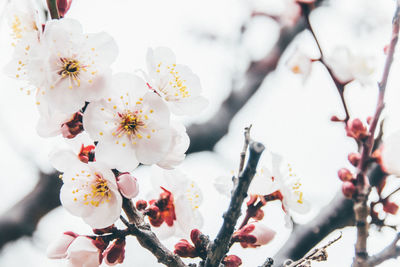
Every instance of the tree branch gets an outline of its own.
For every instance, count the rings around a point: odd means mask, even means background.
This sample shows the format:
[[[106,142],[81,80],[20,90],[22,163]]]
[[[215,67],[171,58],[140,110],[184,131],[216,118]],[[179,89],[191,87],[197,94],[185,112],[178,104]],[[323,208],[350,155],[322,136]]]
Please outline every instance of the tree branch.
[[[400,256],[400,248],[397,244],[400,239],[400,233],[397,233],[397,234],[394,240],[385,248],[380,252],[375,255],[370,257],[367,262],[370,267],[378,265],[389,259],[394,259]]]
[[[255,142],[251,142],[249,149],[249,158],[246,167],[239,177],[237,186],[233,192],[228,210],[223,216],[224,220],[221,228],[214,241],[209,245],[207,253],[207,258],[205,263],[205,267],[218,267],[224,257],[229,250],[230,241],[238,219],[241,214],[242,203],[247,196],[247,192],[250,184],[256,172],[256,168],[260,157],[265,148],[263,144]]]

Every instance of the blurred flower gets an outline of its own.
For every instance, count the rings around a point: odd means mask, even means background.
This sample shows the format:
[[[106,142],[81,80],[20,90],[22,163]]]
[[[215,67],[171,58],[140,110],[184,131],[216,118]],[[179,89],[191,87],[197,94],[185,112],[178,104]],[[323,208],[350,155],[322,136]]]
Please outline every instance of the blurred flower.
[[[309,76],[311,72],[312,66],[312,59],[307,55],[297,48],[290,58],[287,60],[286,65],[294,74],[298,74],[302,76],[303,78],[303,82],[305,82]]]
[[[94,101],[102,98],[109,88],[108,81],[111,76],[112,71],[110,66],[117,56],[118,49],[116,44],[112,37],[105,33],[88,34],[84,34],[81,26],[78,21],[70,19],[61,19],[57,20],[52,20],[47,22],[39,46],[36,46],[35,55],[31,57],[30,63],[37,69],[35,73],[43,77],[43,81],[38,83],[34,81],[32,83],[40,89],[37,95],[37,102],[39,105],[45,101],[50,113],[57,111],[64,113],[73,113],[77,111],[85,105],[85,101]]]
[[[358,80],[360,83],[365,84],[371,83],[371,75],[375,70],[374,65],[373,58],[355,54],[347,47],[343,46],[337,46],[333,51],[330,56],[326,58],[327,64],[331,67],[334,74],[337,79],[343,83],[349,82],[353,80]]]
[[[380,156],[382,163],[383,167],[387,173],[397,175],[395,176],[400,176],[400,130],[397,130],[389,135],[384,137],[382,141],[381,151]]]
[[[122,207],[122,198],[119,192],[115,176],[112,171],[101,164],[97,162],[82,163],[72,152],[67,152],[61,151],[52,154],[51,161],[54,167],[63,173],[62,177],[63,183],[60,194],[60,199],[63,206],[72,214],[80,217],[93,228],[105,228],[113,224],[119,218]]]
[[[172,112],[177,115],[193,115],[198,113],[208,105],[208,101],[204,97],[200,96],[201,92],[201,87],[199,78],[185,65],[176,64],[175,54],[168,48],[160,47],[154,49],[148,48],[147,56],[148,82],[149,86],[159,94],[170,106]]]
[[[151,182],[155,190],[159,191],[161,186],[162,191],[158,197],[149,201],[150,206],[148,210],[153,213],[149,214],[149,218],[154,230],[160,238],[167,238],[173,235],[180,236],[186,236],[195,228],[201,228],[203,224],[203,219],[198,209],[202,202],[202,195],[200,190],[197,186],[194,181],[190,179],[184,174],[178,170],[163,170],[153,166],[152,173]]]
[[[68,248],[73,241],[78,237],[78,235],[72,232],[65,232],[64,234],[48,246],[46,253],[47,257],[53,259],[61,259],[66,257]]]
[[[173,131],[170,125],[170,113],[167,106],[158,95],[150,91],[143,80],[137,76],[125,73],[119,73],[114,76],[112,84],[114,94],[108,98],[100,101],[90,103],[87,108],[84,114],[83,121],[84,128],[89,134],[91,138],[99,142],[96,148],[96,159],[106,163],[112,168],[116,168],[120,171],[130,171],[134,169],[138,166],[139,162],[145,164],[155,164],[163,160],[167,155],[170,148]]]
[[[243,227],[235,232],[232,237],[232,242],[240,242],[241,246],[244,248],[250,247],[254,248],[263,245],[268,244],[275,236],[276,232],[259,222],[252,222],[247,224]]]

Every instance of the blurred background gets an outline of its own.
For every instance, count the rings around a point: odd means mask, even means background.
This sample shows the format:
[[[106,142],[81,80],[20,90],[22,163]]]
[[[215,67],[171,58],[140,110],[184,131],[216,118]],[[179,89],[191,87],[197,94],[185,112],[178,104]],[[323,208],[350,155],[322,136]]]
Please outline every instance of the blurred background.
[[[343,124],[329,121],[332,115],[344,117],[343,109],[335,86],[323,65],[318,62],[313,63],[311,73],[307,79],[291,72],[285,65],[296,49],[300,49],[316,60],[320,56],[310,32],[302,31],[294,39],[281,56],[276,69],[267,76],[251,98],[245,99],[245,104],[233,118],[226,135],[218,141],[213,151],[191,153],[179,167],[198,183],[205,197],[200,209],[205,221],[202,231],[214,238],[219,228],[229,200],[216,191],[213,184],[215,178],[237,169],[243,142],[243,128],[252,124],[252,138],[263,143],[268,149],[284,156],[294,167],[296,174],[302,178],[305,197],[311,202],[312,210],[306,215],[293,214],[296,223],[307,224],[334,198],[341,185],[336,172],[343,167],[352,168],[346,156],[357,149],[355,142],[346,136]],[[207,110],[195,117],[183,118],[184,124],[205,123],[218,116],[220,105],[234,90],[241,90],[246,78],[245,74],[253,62],[261,62],[275,45],[279,37],[281,25],[269,16],[251,16],[255,12],[265,13],[275,17],[291,16],[292,0],[168,0],[112,0],[74,0],[67,17],[80,20],[86,33],[105,31],[114,37],[120,49],[118,58],[113,66],[115,71],[132,72],[145,66],[145,55],[148,47],[167,46],[176,53],[178,62],[188,65],[201,79],[204,94],[210,101]],[[347,86],[345,95],[352,116],[365,120],[375,109],[377,90],[376,83],[380,77],[384,60],[384,46],[390,41],[391,21],[395,6],[395,0],[329,0],[322,3],[311,15],[311,22],[325,55],[331,55],[337,46],[347,46],[353,53],[372,60],[373,71],[370,83],[353,82]],[[48,161],[48,155],[52,148],[62,142],[61,138],[42,139],[36,133],[35,128],[38,117],[33,96],[20,89],[19,83],[0,72],[0,183],[0,214],[5,218],[10,209],[33,189],[38,181],[39,172],[53,173]],[[25,237],[6,244],[0,253],[0,266],[61,266],[63,262],[46,259],[45,252],[47,245],[64,231],[73,231],[83,234],[90,234],[91,230],[82,220],[67,213],[62,207],[57,207],[41,219],[32,237]],[[255,249],[243,249],[237,244],[230,252],[241,257],[244,266],[259,266],[269,256],[273,256],[290,236],[291,230],[284,227],[284,216],[278,203],[270,203],[265,210],[264,223],[277,232],[275,239],[268,245]],[[400,87],[400,66],[397,53],[387,89],[387,107],[384,112],[385,120],[385,134],[400,128]],[[355,228],[342,228],[343,238],[328,249],[329,257],[326,263],[314,263],[313,266],[350,266],[354,254]],[[134,237],[129,237],[127,243],[125,262],[120,266],[159,266],[154,256],[139,246]],[[0,27],[0,65],[5,66],[12,56],[10,30],[3,12]],[[392,240],[396,230],[384,228],[379,232],[373,225],[370,232],[369,249],[371,253],[378,252]],[[140,199],[151,190],[148,167],[140,167],[135,173],[141,188]],[[172,238],[163,241],[168,248],[172,249],[178,238]],[[321,241],[325,244],[340,234],[336,231]],[[380,266],[399,266],[399,261],[390,260]],[[400,224],[400,218],[392,215],[389,219],[390,224]],[[8,1],[0,0],[1,13]],[[210,124],[210,139],[214,135]],[[399,183],[393,178],[390,183]]]

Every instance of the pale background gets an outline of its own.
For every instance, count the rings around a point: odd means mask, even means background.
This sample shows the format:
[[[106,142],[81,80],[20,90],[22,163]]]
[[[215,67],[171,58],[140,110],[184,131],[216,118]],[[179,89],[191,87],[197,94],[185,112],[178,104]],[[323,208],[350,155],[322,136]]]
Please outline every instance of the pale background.
[[[329,202],[341,184],[335,173],[342,167],[351,167],[346,158],[348,154],[356,149],[356,144],[345,136],[342,124],[329,122],[331,115],[343,115],[338,94],[325,69],[318,63],[314,63],[311,75],[306,82],[286,69],[284,63],[291,54],[286,52],[277,70],[266,79],[262,87],[233,120],[228,135],[218,143],[214,152],[206,152],[189,155],[180,168],[196,180],[206,196],[200,209],[205,219],[204,232],[214,238],[222,222],[222,214],[227,208],[228,200],[217,193],[212,184],[215,177],[222,175],[229,175],[231,170],[237,170],[239,152],[242,146],[242,133],[245,126],[253,124],[252,137],[265,144],[267,148],[281,154],[294,165],[296,173],[303,178],[304,191],[312,206],[311,212],[303,216],[295,216],[296,221],[306,223],[318,213],[319,209]],[[283,0],[201,0],[150,0],[146,1],[130,0],[75,0],[67,17],[78,19],[87,32],[106,31],[114,37],[120,48],[119,56],[114,65],[115,71],[130,71],[145,67],[145,55],[147,47],[167,46],[174,50],[180,63],[187,64],[200,76],[205,96],[209,99],[210,104],[207,110],[197,117],[183,119],[188,124],[193,121],[204,121],[213,116],[219,105],[229,93],[232,76],[243,73],[250,59],[258,59],[265,55],[278,36],[278,25],[269,18],[257,18],[251,22],[242,44],[237,43],[240,27],[249,17],[250,10],[269,11],[279,14],[285,5]],[[51,171],[47,156],[49,152],[61,139],[41,139],[35,132],[35,125],[38,117],[33,97],[21,92],[16,81],[0,73],[0,171],[0,215],[32,189],[36,182],[35,164],[39,164],[43,170]],[[313,13],[312,22],[325,53],[329,54],[336,45],[346,45],[357,52],[374,57],[376,69],[373,79],[377,81],[382,69],[384,45],[388,42],[391,30],[391,19],[394,9],[394,0],[331,0],[329,5]],[[89,235],[91,230],[78,218],[72,216],[60,207],[43,218],[34,237],[19,240],[6,246],[0,254],[0,266],[63,266],[61,261],[48,260],[44,254],[47,245],[61,233],[70,230]],[[273,203],[266,213],[264,221],[267,225],[277,231],[276,240],[261,248],[244,250],[236,244],[231,252],[240,256],[244,266],[260,266],[267,256],[273,256],[291,233],[284,226],[284,217],[278,203]],[[351,115],[364,119],[374,112],[377,90],[375,82],[366,87],[354,82],[346,91]],[[385,131],[390,132],[399,128],[399,55],[396,55],[387,92],[388,105],[385,114],[388,118]],[[329,261],[314,266],[351,266],[355,236],[354,229],[344,228],[342,239],[328,250]],[[155,257],[139,246],[134,238],[128,238],[126,260],[121,266],[157,266]],[[369,248],[371,253],[377,252],[391,241],[394,231],[387,228],[379,234],[372,226],[370,234]],[[12,51],[7,22],[2,21],[0,28],[0,65],[4,66],[11,57]],[[317,58],[318,53],[309,33],[303,33],[291,47],[299,46]],[[144,167],[135,173],[139,180],[143,197],[151,188],[148,181],[148,170]],[[173,238],[163,242],[171,249],[178,239]],[[393,260],[380,265],[388,267],[400,265]],[[337,236],[336,232],[324,239],[323,244]],[[399,216],[392,216],[391,222],[400,223]],[[1,11],[6,1],[0,0]],[[205,36],[217,36],[215,41]]]

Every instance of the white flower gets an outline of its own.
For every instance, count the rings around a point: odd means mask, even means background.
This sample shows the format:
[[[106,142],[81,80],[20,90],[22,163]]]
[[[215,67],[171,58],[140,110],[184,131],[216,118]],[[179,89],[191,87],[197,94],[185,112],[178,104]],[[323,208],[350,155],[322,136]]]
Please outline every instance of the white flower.
[[[149,76],[147,81],[151,88],[155,90],[163,99],[169,103],[173,113],[177,115],[192,115],[197,113],[207,106],[208,102],[204,97],[200,96],[201,92],[201,87],[199,78],[185,65],[176,64],[175,54],[168,48],[160,47],[155,49],[149,48],[147,54],[147,67]]]
[[[49,245],[46,251],[46,254],[48,258],[53,259],[61,259],[66,257],[68,248],[73,241],[78,237],[78,235],[72,232],[66,232],[57,239]]]
[[[182,237],[186,236],[187,237],[193,229],[200,229],[203,224],[203,219],[198,209],[202,202],[202,194],[199,188],[194,181],[190,179],[184,174],[178,170],[163,170],[157,167],[152,167],[152,173],[151,182],[156,192],[161,192],[160,196],[153,194],[157,198],[150,202],[151,204],[157,206],[161,213],[161,225],[159,221],[155,222],[150,217],[150,223],[154,226],[153,229],[160,238],[167,238],[173,235]],[[160,197],[165,200],[157,203],[158,198]]]
[[[390,174],[393,174],[397,176],[400,176],[400,130],[397,130],[386,137],[384,135],[381,154],[382,163],[385,170],[387,172]]]
[[[80,217],[93,228],[101,229],[110,226],[119,218],[122,207],[122,198],[118,190],[116,179],[112,171],[101,164],[97,162],[82,163],[74,153],[66,151],[59,151],[52,154],[50,160],[54,167],[63,173],[62,177],[63,183],[60,194],[60,199],[63,206],[72,214]]]
[[[114,91],[114,95],[103,100],[90,103],[87,108],[84,114],[83,121],[84,128],[89,134],[93,140],[99,141],[96,150],[96,159],[106,163],[112,168],[116,168],[120,171],[130,171],[137,167],[138,163],[149,164],[156,164],[165,158],[170,148],[171,140],[173,131],[170,126],[170,113],[167,106],[158,95],[148,89],[145,83],[140,77],[125,73],[121,73],[114,76],[112,87]]]
[[[351,81],[355,79],[359,81],[364,84],[371,82],[371,74],[373,74],[375,70],[373,65],[374,63],[372,58],[362,55],[355,54],[346,47],[342,46],[337,46],[333,51],[331,55],[326,59],[328,64],[332,69],[335,75],[341,82],[345,83]]]
[[[286,65],[290,70],[292,72],[295,74],[301,74],[303,78],[303,82],[307,81],[306,80],[309,76],[311,72],[312,68],[312,61],[310,57],[304,53],[299,49],[296,49],[296,50],[287,61]]]
[[[177,121],[171,121],[171,126],[173,131],[172,136],[173,136],[171,142],[169,150],[167,153],[166,157],[161,160],[161,161],[157,163],[158,166],[165,169],[173,169],[182,162],[185,158],[185,153],[189,147],[190,141],[189,137],[186,132],[186,129],[183,124]]]
[[[101,250],[94,244],[94,240],[88,237],[83,236],[79,236],[72,242],[67,251],[67,258],[68,262],[67,267],[97,267],[101,264],[100,260],[100,256]]]
[[[49,20],[45,25],[45,29],[40,41],[40,45],[35,48],[35,55],[31,56],[30,63],[31,69],[35,70],[35,76],[39,75],[45,79],[39,82],[35,80],[30,82],[37,87],[40,88],[37,95],[37,105],[46,102],[50,113],[56,111],[64,113],[74,113],[84,106],[85,101],[94,101],[99,99],[104,96],[108,89],[108,81],[111,76],[111,70],[110,65],[116,58],[118,49],[112,37],[105,33],[88,34],[84,34],[81,26],[78,21],[70,19]]]

